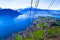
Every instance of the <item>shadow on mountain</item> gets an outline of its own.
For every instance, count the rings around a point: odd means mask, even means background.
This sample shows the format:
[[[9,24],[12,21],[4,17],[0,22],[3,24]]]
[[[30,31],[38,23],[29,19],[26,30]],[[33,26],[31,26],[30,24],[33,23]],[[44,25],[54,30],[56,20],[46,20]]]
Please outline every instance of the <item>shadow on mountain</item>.
[[[10,9],[1,9],[0,12],[0,17],[6,16],[13,17],[11,18],[18,17],[16,16],[23,14],[21,13],[20,13],[14,10]]]

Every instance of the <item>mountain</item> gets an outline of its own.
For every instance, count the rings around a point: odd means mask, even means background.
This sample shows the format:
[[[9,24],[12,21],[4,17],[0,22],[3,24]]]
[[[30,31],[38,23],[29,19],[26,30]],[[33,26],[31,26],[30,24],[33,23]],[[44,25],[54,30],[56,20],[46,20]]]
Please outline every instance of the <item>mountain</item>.
[[[1,9],[0,12],[0,17],[5,16],[15,17],[22,14],[22,13],[16,11],[11,9]]]
[[[60,10],[50,10],[44,9],[32,8],[26,8],[19,11],[19,10],[16,11],[23,13],[29,13],[31,10],[34,14],[34,12],[38,14],[40,13],[41,14],[47,14],[58,15],[60,16]]]
[[[0,10],[2,9],[1,7]]]

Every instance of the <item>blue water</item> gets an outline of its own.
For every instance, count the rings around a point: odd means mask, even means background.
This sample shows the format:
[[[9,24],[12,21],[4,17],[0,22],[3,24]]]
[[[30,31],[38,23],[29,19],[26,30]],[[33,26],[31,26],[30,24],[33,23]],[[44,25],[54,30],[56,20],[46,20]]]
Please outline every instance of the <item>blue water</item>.
[[[12,19],[9,18],[11,17],[4,17],[0,18],[1,19],[0,22],[1,20],[0,25],[0,39],[6,38],[12,34],[14,32],[23,31],[28,27],[31,22],[29,22],[29,19],[27,15],[23,14],[24,15],[19,15],[16,17]],[[2,18],[3,18],[3,19],[2,20]],[[31,17],[31,19],[32,19],[32,18]]]
[[[28,28],[29,24],[31,24],[31,22],[28,22],[34,18],[31,17],[29,21],[29,15],[25,14],[21,14],[12,18],[10,17],[12,16],[4,16],[0,17],[0,39],[3,39],[9,37],[12,33],[20,31],[23,31]],[[50,16],[55,18],[60,19],[60,16],[56,15],[46,14],[36,14],[35,17],[42,16]],[[33,15],[32,14],[32,16],[33,16]]]

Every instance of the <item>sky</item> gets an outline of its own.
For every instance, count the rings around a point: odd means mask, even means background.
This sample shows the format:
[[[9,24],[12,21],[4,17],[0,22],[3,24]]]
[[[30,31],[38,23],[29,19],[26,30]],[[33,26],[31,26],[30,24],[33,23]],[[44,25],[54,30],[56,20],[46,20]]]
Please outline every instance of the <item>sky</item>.
[[[1,8],[5,8],[16,9],[21,9],[25,8],[30,7],[31,2],[30,4],[31,0],[0,0],[0,6]],[[51,0],[39,0],[39,3],[38,8],[41,9],[49,9],[56,10],[60,10],[60,0],[56,0],[55,3],[54,2],[51,8],[48,8],[49,4],[50,4]],[[33,5],[32,3],[33,6],[31,7],[35,7],[35,4],[36,0],[33,0]]]

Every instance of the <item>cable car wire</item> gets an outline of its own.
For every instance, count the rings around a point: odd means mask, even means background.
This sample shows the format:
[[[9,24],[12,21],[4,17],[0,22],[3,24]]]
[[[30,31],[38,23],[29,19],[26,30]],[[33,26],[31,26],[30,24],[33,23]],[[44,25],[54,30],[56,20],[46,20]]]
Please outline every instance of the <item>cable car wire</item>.
[[[31,0],[30,4],[31,4],[30,8],[29,19],[29,24],[28,24],[30,27],[31,22],[30,18],[31,20],[31,12],[32,8],[33,0]]]
[[[49,8],[49,10],[52,6],[56,1],[57,0],[51,0],[51,1],[47,9]]]
[[[36,0],[35,4],[35,8],[32,18],[33,18],[32,23],[33,23],[35,16],[37,10],[36,10],[38,6],[39,2],[39,0]]]
[[[30,26],[30,24],[32,24],[34,20],[34,18],[36,13],[36,10],[35,9],[33,14],[31,13],[31,10],[32,10],[33,0],[31,0],[30,14],[29,14],[29,23],[30,23],[29,26]],[[39,0],[36,0],[36,2],[35,2],[35,8],[37,8],[39,3]],[[32,14],[32,20],[30,20]],[[30,22],[31,22],[31,23]]]

